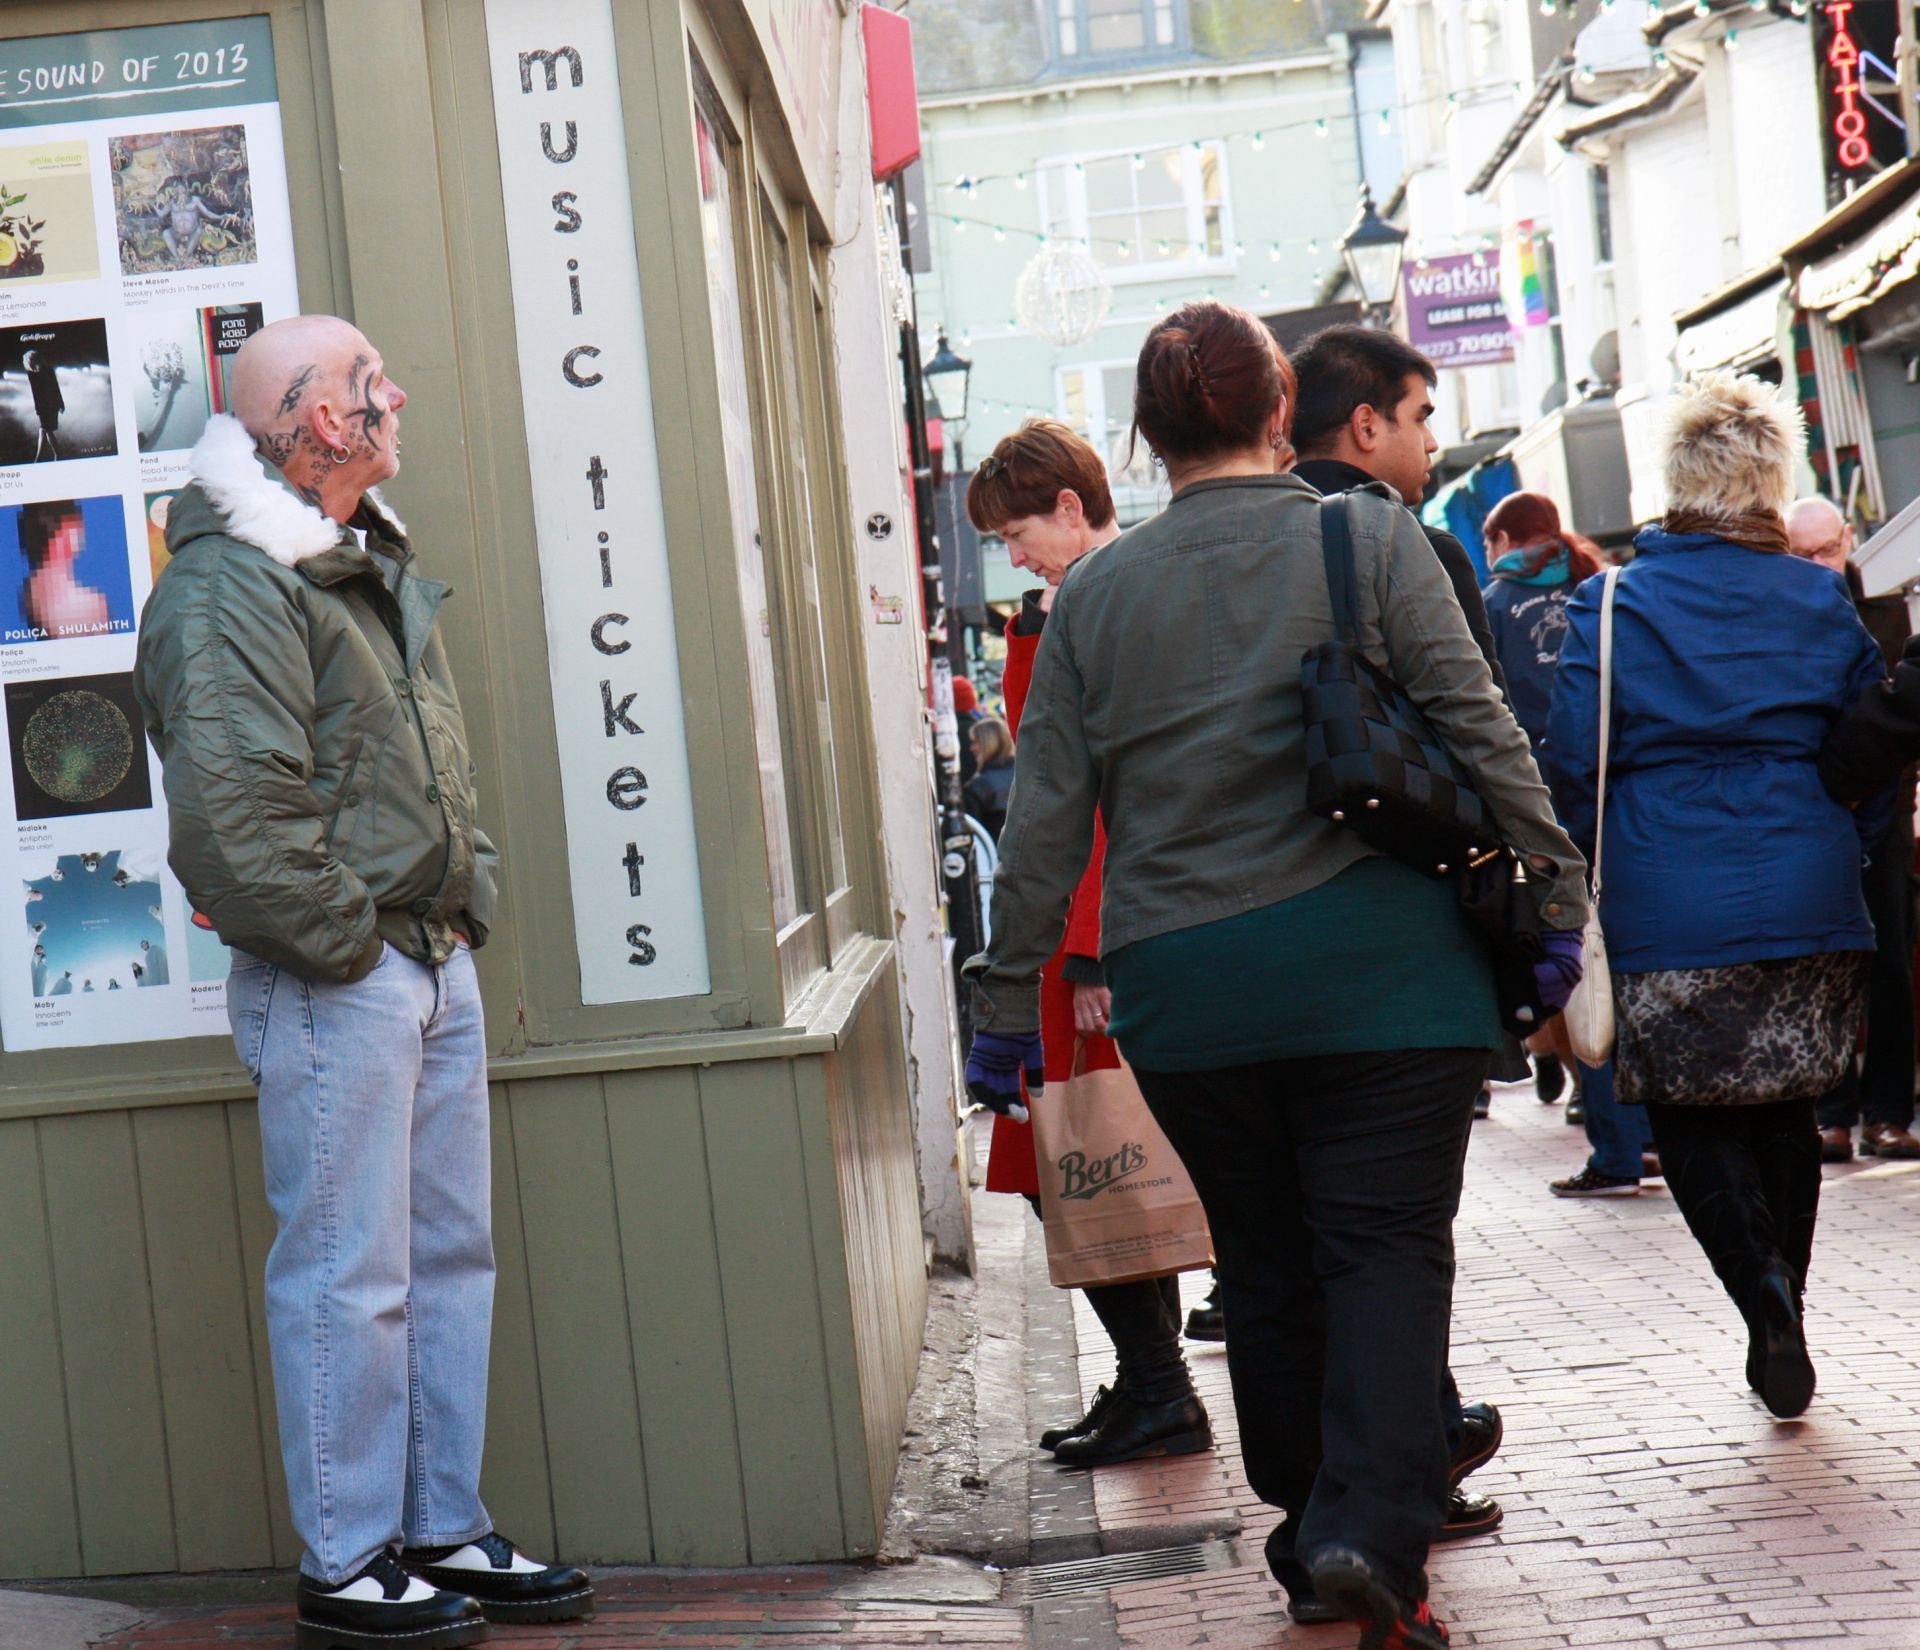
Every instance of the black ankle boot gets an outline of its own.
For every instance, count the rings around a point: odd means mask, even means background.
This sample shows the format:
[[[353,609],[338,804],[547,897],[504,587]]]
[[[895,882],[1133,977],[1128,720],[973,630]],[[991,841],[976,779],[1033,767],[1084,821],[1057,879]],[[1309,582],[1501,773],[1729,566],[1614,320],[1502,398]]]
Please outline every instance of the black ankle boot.
[[[1067,1440],[1083,1437],[1097,1428],[1111,1410],[1119,1395],[1119,1382],[1116,1376],[1115,1386],[1100,1386],[1091,1404],[1082,1418],[1071,1427],[1052,1429],[1043,1432],[1038,1442],[1040,1448],[1051,1451]]]
[[[1798,1290],[1791,1273],[1782,1268],[1771,1270],[1762,1278],[1758,1290],[1758,1306],[1762,1337],[1758,1391],[1770,1412],[1779,1418],[1794,1418],[1805,1412],[1815,1392],[1816,1376],[1805,1341]]]
[[[1067,1466],[1086,1467],[1109,1465],[1151,1455],[1179,1455],[1202,1452],[1212,1447],[1210,1423],[1198,1396],[1192,1393],[1161,1404],[1142,1404],[1123,1390],[1113,1407],[1094,1430],[1085,1436],[1063,1441],[1055,1450],[1056,1459]]]
[[[477,1601],[461,1592],[440,1589],[406,1572],[390,1551],[383,1551],[352,1577],[331,1586],[302,1574],[297,1583],[295,1641],[299,1650],[452,1650],[486,1641],[490,1630]]]

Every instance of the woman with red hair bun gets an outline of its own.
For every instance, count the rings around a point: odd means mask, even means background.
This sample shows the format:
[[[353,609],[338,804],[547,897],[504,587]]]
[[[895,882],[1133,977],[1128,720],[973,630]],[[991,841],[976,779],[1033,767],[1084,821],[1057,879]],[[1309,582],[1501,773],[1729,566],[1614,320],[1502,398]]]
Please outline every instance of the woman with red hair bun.
[[[1376,852],[1353,831],[1309,811],[1302,657],[1336,634],[1321,523],[1344,514],[1353,564],[1355,645],[1405,688],[1529,867],[1551,951],[1575,961],[1540,984],[1551,1003],[1572,987],[1586,910],[1583,861],[1564,832],[1441,565],[1413,515],[1382,491],[1328,499],[1282,467],[1289,457],[1292,369],[1256,316],[1211,300],[1185,304],[1150,330],[1135,373],[1135,429],[1167,471],[1170,505],[1066,570],[1041,637],[1024,708],[987,951],[966,963],[976,1005],[968,1088],[988,1105],[1039,1059],[1043,967],[1056,950],[1101,816],[1107,835],[1099,944],[1113,1036],[1205,1205],[1213,1237],[1241,1450],[1253,1492],[1284,1513],[1265,1550],[1296,1620],[1358,1619],[1367,1645],[1443,1650],[1447,1639],[1427,1600],[1426,1559],[1455,1483],[1441,1407],[1453,1274],[1452,1230],[1472,1113],[1501,1031],[1490,963],[1450,884]]]

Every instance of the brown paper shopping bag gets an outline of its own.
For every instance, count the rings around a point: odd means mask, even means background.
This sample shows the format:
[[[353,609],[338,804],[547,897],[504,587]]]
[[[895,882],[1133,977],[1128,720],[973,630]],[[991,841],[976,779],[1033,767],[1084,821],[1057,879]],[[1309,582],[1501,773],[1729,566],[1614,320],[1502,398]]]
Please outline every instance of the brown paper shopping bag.
[[[1058,1288],[1117,1283],[1210,1267],[1214,1258],[1205,1214],[1186,1170],[1152,1116],[1129,1067],[1084,1071],[1082,1048],[1076,1047],[1073,1077],[1063,1085],[1049,1084],[1032,1110],[1050,1278]]]

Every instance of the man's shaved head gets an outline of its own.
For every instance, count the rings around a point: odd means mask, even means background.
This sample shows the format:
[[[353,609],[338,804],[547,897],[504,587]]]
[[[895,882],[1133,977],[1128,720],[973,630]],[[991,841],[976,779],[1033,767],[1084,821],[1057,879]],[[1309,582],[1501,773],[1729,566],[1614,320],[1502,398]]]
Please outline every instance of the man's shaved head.
[[[343,388],[352,361],[370,359],[375,352],[359,330],[340,318],[326,315],[309,315],[274,322],[249,337],[234,358],[231,386],[235,414],[257,442],[298,416],[307,400],[324,388]]]
[[[1823,496],[1813,495],[1796,500],[1784,514],[1789,545],[1795,555],[1817,561],[1839,572],[1844,572],[1853,546],[1852,529],[1846,517],[1833,502]]]
[[[248,338],[234,359],[231,386],[234,412],[263,455],[279,468],[302,498],[344,521],[350,517],[362,493],[398,471],[398,414],[407,396],[386,377],[379,352],[355,326],[334,316],[310,315],[274,322]]]

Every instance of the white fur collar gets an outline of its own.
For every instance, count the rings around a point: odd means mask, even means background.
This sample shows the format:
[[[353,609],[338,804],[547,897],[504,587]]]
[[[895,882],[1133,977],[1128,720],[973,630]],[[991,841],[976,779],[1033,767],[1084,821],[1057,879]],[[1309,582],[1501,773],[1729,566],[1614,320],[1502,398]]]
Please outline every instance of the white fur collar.
[[[289,568],[335,547],[341,538],[338,524],[266,473],[252,437],[232,414],[218,414],[210,418],[190,457],[191,474],[226,520],[226,531]],[[373,488],[365,498],[400,537],[405,535],[405,526]]]

